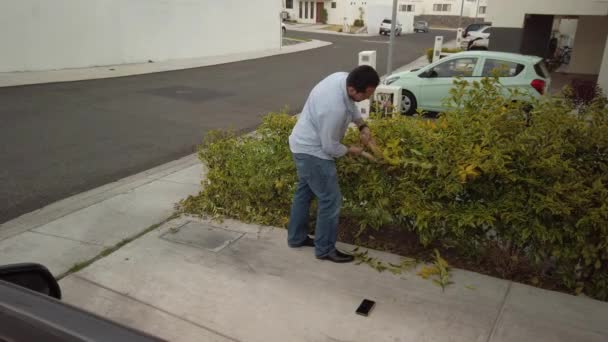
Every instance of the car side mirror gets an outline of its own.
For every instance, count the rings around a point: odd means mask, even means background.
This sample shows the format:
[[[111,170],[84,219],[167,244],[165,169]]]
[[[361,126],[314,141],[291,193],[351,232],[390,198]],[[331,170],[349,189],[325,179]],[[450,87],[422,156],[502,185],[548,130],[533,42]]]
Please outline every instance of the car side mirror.
[[[46,267],[40,264],[28,263],[3,266],[0,266],[0,281],[3,281],[14,284],[19,286],[57,299],[61,299],[61,290],[57,281]]]
[[[419,76],[423,78],[432,78],[437,77],[438,73],[433,69],[432,68],[420,74]]]

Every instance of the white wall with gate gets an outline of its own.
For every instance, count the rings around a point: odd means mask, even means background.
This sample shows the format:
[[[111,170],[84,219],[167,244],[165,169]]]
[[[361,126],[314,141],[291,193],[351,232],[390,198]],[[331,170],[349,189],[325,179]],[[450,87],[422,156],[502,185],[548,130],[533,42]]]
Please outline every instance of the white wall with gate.
[[[366,22],[367,20],[368,33],[373,34],[379,34],[380,25],[384,19],[392,19],[392,5],[384,4],[367,5]],[[397,11],[397,22],[402,25],[403,34],[409,33],[413,32],[414,14],[409,12],[403,12]]]
[[[2,49],[0,60],[0,72],[46,70],[84,67],[204,57],[280,48],[280,22],[281,2],[276,0],[257,0],[249,6],[244,6],[242,0],[86,0],[2,0],[0,4],[0,45]]]

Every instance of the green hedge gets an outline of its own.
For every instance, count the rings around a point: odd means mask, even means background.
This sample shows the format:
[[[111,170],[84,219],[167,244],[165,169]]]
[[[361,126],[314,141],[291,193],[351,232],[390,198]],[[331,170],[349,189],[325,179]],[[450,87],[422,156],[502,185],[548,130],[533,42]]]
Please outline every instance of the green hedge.
[[[342,214],[363,229],[379,229],[389,225],[416,232],[423,244],[442,243],[478,256],[489,246],[498,246],[513,258],[526,257],[547,275],[558,279],[560,285],[574,293],[584,293],[603,300],[608,298],[608,110],[599,101],[573,112],[574,105],[559,99],[537,102],[532,99],[526,104],[502,97],[500,87],[494,80],[484,79],[479,83],[456,82],[450,103],[454,109],[441,115],[437,120],[403,117],[374,120],[369,124],[382,152],[377,163],[360,158],[345,157],[339,160],[338,169],[344,200]],[[285,114],[269,114],[254,137],[241,137],[223,132],[210,133],[198,154],[209,167],[208,179],[201,194],[184,201],[182,207],[188,213],[203,215],[223,215],[267,225],[286,226],[296,180],[295,171],[288,146],[288,137],[296,119]],[[345,138],[346,144],[357,143],[357,132],[352,131]],[[530,112],[524,109],[531,103],[534,109]]]

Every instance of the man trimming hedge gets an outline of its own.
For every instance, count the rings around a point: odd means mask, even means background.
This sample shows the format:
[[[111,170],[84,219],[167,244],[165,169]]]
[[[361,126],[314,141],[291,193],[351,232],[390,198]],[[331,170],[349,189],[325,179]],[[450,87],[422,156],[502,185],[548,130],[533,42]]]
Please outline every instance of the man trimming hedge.
[[[309,96],[301,114],[289,138],[289,144],[296,166],[298,177],[297,189],[294,195],[288,227],[288,246],[293,247],[311,246],[315,248],[316,258],[338,262],[350,262],[354,257],[336,250],[337,230],[342,196],[338,184],[335,160],[347,154],[360,155],[364,149],[356,146],[345,147],[341,142],[349,125],[352,121],[360,128],[361,140],[365,145],[371,138],[371,133],[354,103],[371,98],[380,81],[377,73],[371,66],[359,66],[349,73],[340,72],[330,75],[314,87]],[[308,236],[308,222],[310,205],[314,196],[318,199],[318,209],[314,240]]]

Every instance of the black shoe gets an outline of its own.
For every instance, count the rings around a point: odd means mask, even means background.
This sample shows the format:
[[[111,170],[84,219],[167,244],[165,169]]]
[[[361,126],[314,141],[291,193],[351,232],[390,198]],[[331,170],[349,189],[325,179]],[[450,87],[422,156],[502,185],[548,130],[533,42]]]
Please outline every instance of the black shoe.
[[[290,245],[288,246],[292,248],[307,247],[314,247],[314,239],[310,238],[312,237],[307,236],[306,240],[302,243],[297,245]]]
[[[346,263],[351,262],[354,260],[354,256],[347,254],[341,252],[337,250],[334,250],[327,255],[322,257],[317,257],[317,259],[323,260],[327,260],[338,263]]]

